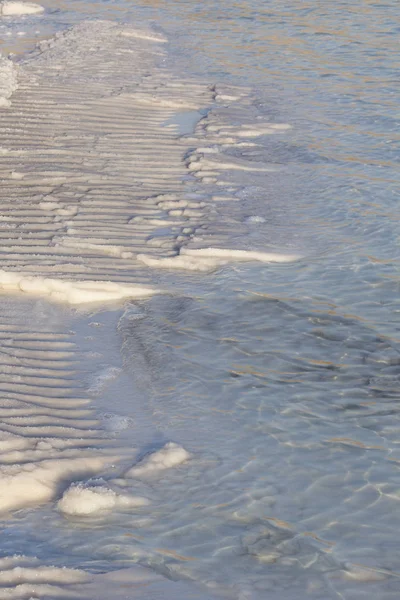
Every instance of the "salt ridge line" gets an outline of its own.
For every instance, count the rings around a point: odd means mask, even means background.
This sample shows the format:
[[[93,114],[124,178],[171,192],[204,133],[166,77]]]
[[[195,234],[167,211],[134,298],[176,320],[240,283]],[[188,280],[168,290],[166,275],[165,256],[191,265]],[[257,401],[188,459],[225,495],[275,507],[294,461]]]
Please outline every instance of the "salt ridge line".
[[[83,304],[118,301],[127,298],[145,298],[157,293],[157,290],[136,285],[121,284],[112,282],[92,281],[70,281],[47,278],[22,275],[17,273],[0,270],[0,290],[7,291],[17,291],[36,296],[46,296],[51,300],[58,302],[62,302],[73,305],[78,304]]]
[[[216,600],[216,597],[204,592],[197,594],[187,583],[168,580],[150,569],[140,566],[135,566],[106,573],[93,574],[80,569],[62,568],[42,563],[37,558],[24,556],[14,556],[0,559],[0,580],[2,600],[25,600],[39,597],[43,600],[67,599],[84,600],[107,600],[111,597],[117,600],[126,600],[128,588],[130,600],[145,600],[149,598],[162,598],[166,600],[187,600],[188,597],[200,600]]]
[[[155,258],[145,255],[139,255],[136,257],[149,267],[208,272],[233,262],[248,262],[252,261],[264,263],[284,263],[291,262],[301,259],[300,255],[288,255],[277,253],[268,253],[246,250],[239,250],[219,248],[210,248],[192,249],[183,247],[179,255],[169,258]]]

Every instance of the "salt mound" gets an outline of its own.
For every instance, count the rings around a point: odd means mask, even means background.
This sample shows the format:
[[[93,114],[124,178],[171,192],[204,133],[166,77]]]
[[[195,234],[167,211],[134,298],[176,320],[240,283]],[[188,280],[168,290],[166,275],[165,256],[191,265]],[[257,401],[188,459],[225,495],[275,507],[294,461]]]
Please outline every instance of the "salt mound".
[[[120,508],[131,508],[143,506],[150,503],[146,498],[119,494],[113,490],[105,486],[92,486],[80,484],[70,486],[57,505],[58,510],[64,514],[84,516]]]
[[[256,261],[269,263],[270,262],[284,263],[298,260],[301,256],[297,255],[292,255],[276,253],[271,253],[255,251],[218,248],[205,248],[197,249],[181,248],[181,255],[196,257],[219,259],[231,261]]]
[[[37,14],[43,12],[44,8],[38,4],[30,2],[25,2],[10,0],[6,0],[0,3],[0,15],[5,16],[17,16],[24,15]]]
[[[140,463],[129,470],[127,474],[128,477],[133,477],[150,474],[177,466],[185,462],[190,458],[190,454],[181,446],[173,442],[169,442],[161,449],[145,457]]]
[[[8,59],[0,56],[0,108],[5,107],[9,107],[11,103],[9,99],[14,91],[17,89],[17,73],[15,65]]]
[[[137,255],[137,259],[150,267],[205,272],[211,271],[223,266],[235,262],[249,262],[253,261],[265,263],[283,263],[295,261],[301,258],[299,255],[292,255],[276,253],[269,253],[256,251],[215,248],[207,248],[197,249],[181,248],[180,254],[172,257],[161,258],[153,257],[149,255],[141,254]]]
[[[41,504],[49,501],[54,497],[57,488],[65,477],[77,477],[84,473],[98,473],[107,463],[106,459],[87,456],[82,453],[82,458],[58,459],[57,458],[39,461],[35,463],[25,463],[21,466],[17,465],[2,465],[0,472],[1,485],[0,490],[0,513]]]
[[[155,290],[137,285],[131,285],[119,283],[103,281],[69,281],[26,275],[19,273],[0,270],[0,290],[22,292],[37,296],[46,296],[55,301],[62,302],[74,305],[101,302],[109,302],[118,301],[126,298],[141,297],[146,297],[154,294]]]

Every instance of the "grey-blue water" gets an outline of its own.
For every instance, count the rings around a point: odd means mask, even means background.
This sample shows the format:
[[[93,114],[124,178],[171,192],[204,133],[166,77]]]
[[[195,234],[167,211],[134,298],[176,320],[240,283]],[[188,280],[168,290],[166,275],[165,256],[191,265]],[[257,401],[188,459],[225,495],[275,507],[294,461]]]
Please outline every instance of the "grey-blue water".
[[[248,241],[300,246],[305,257],[299,264],[274,267],[242,266],[205,276],[180,276],[175,283],[182,297],[150,299],[134,327],[125,316],[115,325],[125,366],[132,380],[114,411],[129,416],[126,404],[139,389],[143,399],[142,427],[135,434],[143,445],[173,439],[203,457],[197,464],[160,482],[155,492],[159,504],[141,521],[128,515],[117,515],[105,524],[69,523],[49,509],[21,515],[8,530],[4,551],[51,556],[54,564],[106,571],[140,561],[173,579],[186,579],[234,598],[263,600],[398,599],[400,592],[400,310],[399,247],[400,155],[400,73],[399,64],[400,8],[397,1],[343,1],[249,0],[245,2],[198,0],[87,2],[69,0],[44,3],[48,11],[43,17],[2,23],[3,49],[28,52],[35,39],[92,16],[151,23],[169,36],[169,65],[210,82],[225,81],[252,87],[256,107],[274,121],[290,123],[294,129],[283,138],[271,137],[263,142],[262,159],[283,166],[262,184],[242,186],[243,214],[262,216],[263,221],[248,223]],[[113,391],[102,399],[105,412]],[[146,436],[152,426],[157,436]],[[161,547],[177,554],[159,553]]]

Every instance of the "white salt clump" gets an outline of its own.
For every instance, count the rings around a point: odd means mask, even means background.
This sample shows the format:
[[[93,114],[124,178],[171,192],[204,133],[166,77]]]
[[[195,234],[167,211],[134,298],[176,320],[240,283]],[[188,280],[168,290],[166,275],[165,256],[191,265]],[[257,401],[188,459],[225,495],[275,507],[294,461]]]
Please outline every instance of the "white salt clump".
[[[273,134],[291,129],[292,128],[290,124],[284,124],[286,123],[279,124],[268,123],[264,124],[243,125],[241,130],[236,133],[240,137],[257,137],[262,135]]]
[[[86,486],[83,484],[77,484],[70,487],[65,493],[57,505],[58,510],[65,514],[71,515],[86,516],[101,512],[108,511],[115,509],[126,509],[149,505],[149,500],[143,497],[139,497],[120,494],[105,486]]]
[[[127,474],[128,477],[132,476],[133,477],[150,474],[171,468],[179,465],[189,460],[190,455],[184,448],[177,444],[172,442],[169,442],[161,449],[144,457],[140,463],[129,470]]]
[[[263,217],[256,215],[252,215],[247,218],[246,221],[251,224],[264,223],[265,223],[266,219]]]
[[[9,570],[0,572],[0,584],[4,586],[19,586],[21,591],[21,584],[35,582],[35,584],[45,583],[48,584],[70,584],[84,582],[87,580],[87,575],[82,571],[64,568],[59,568],[52,566],[45,566],[25,567],[17,566]],[[5,598],[27,598],[31,596],[10,596],[8,594]]]
[[[15,65],[10,60],[5,58],[0,55],[0,108],[5,108],[9,107],[11,103],[9,99],[17,88],[17,70]]]
[[[0,473],[1,484],[0,489],[0,513],[45,503],[52,499],[60,482],[67,477],[78,476],[82,473],[95,473],[103,469],[107,462],[104,458],[92,458],[84,456],[80,459],[54,459],[44,460],[38,463],[26,463],[20,466],[20,470],[16,472],[12,467],[2,466]]]
[[[14,0],[5,0],[0,3],[0,16],[15,16],[37,14],[43,12],[44,8],[38,4],[30,2],[25,2]]]
[[[91,303],[119,301],[125,298],[140,297],[145,297],[153,295],[156,291],[150,288],[143,287],[139,285],[132,285],[103,281],[70,281],[39,277],[30,276],[25,274],[0,270],[0,290],[22,292],[37,296],[46,296],[55,301],[76,305]]]

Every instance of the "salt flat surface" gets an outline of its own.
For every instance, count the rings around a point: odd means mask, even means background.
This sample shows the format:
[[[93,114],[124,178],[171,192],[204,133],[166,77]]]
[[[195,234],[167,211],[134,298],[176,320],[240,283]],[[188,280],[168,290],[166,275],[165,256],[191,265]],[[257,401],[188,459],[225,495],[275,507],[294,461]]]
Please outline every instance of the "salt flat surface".
[[[234,146],[243,134],[242,124],[225,131],[213,126],[213,114],[201,112],[217,102],[216,87],[175,75],[162,67],[165,38],[157,33],[105,21],[85,22],[41,44],[37,51],[18,66],[18,88],[14,63],[2,58],[0,88],[5,109],[0,112],[2,202],[0,210],[1,261],[0,282],[0,320],[2,347],[1,465],[0,511],[2,515],[51,510],[50,520],[58,519],[63,530],[70,519],[80,527],[87,523],[105,524],[126,514],[144,528],[153,523],[152,509],[165,501],[156,488],[183,475],[188,465],[202,458],[168,437],[148,448],[131,446],[131,430],[150,442],[154,425],[151,405],[152,373],[146,389],[147,365],[143,363],[143,380],[126,389],[129,398],[133,395],[134,409],[127,409],[127,397],[101,408],[107,394],[120,393],[124,364],[104,353],[117,331],[109,328],[102,347],[95,321],[91,332],[77,344],[73,313],[61,305],[85,306],[89,313],[105,305],[112,306],[172,291],[157,284],[159,268],[213,270],[235,261],[292,261],[296,255],[230,249],[228,229],[220,236],[219,224],[224,202],[212,200],[218,191],[228,206],[235,188],[218,180],[235,172],[266,173],[270,168],[223,156],[223,145]],[[81,568],[63,568],[25,553],[4,559],[3,586],[8,598],[24,598],[36,593],[43,597],[108,597],[107,579]],[[14,16],[36,12],[32,4],[2,3],[2,16]],[[150,598],[170,593],[159,577],[152,574],[148,583]],[[247,91],[234,94],[219,93],[225,107],[228,97],[246,112]],[[184,585],[171,586],[172,598],[186,593]],[[136,312],[129,309],[120,322],[136,322]],[[202,599],[216,587],[203,581]],[[158,555],[180,557],[173,549],[164,548]],[[117,580],[111,578],[112,595],[118,597]],[[266,134],[262,124],[256,132],[252,125],[251,136]],[[141,410],[147,426],[139,435]],[[232,231],[240,227],[241,217],[231,223]],[[96,375],[89,372],[94,360]]]
[[[166,37],[157,31],[103,21],[84,23],[45,42],[26,61],[2,63],[4,108],[0,109],[1,245],[0,359],[2,403],[0,409],[0,498],[3,561],[0,566],[2,591],[8,598],[196,598],[226,597],[238,600],[283,600],[374,597],[389,600],[398,598],[398,433],[398,342],[394,336],[397,306],[397,266],[369,255],[363,241],[373,239],[380,257],[380,227],[365,232],[366,208],[361,217],[362,180],[353,182],[357,200],[341,200],[342,186],[333,195],[327,183],[323,203],[307,196],[298,209],[298,185],[316,174],[306,163],[315,160],[320,173],[332,167],[330,160],[293,143],[291,124],[262,110],[249,87],[200,80],[171,70],[166,61]],[[312,222],[325,250],[313,258],[299,238]],[[327,261],[325,242],[333,234],[337,252]],[[298,160],[292,178],[287,163]],[[327,226],[327,205],[335,215]],[[350,169],[335,157],[343,174]],[[283,187],[291,202],[281,201]],[[367,214],[378,209],[370,201]]]
[[[236,260],[287,261],[297,257],[285,252],[270,254],[263,248],[229,249],[230,230],[219,226],[226,210],[230,212],[229,201],[214,203],[213,193],[234,192],[235,173],[265,174],[270,166],[224,155],[224,149],[239,145],[244,126],[214,125],[215,120],[229,119],[230,105],[223,104],[216,115],[211,111],[204,119],[200,110],[211,106],[218,95],[213,87],[193,80],[181,80],[158,66],[164,52],[164,39],[158,35],[102,21],[81,24],[52,40],[41,42],[40,49],[19,68],[19,88],[9,109],[0,114],[1,128],[8,133],[0,139],[2,158],[0,170],[5,198],[1,208],[2,266],[1,289],[44,295],[69,303],[115,300],[129,296],[149,295],[154,277],[147,267],[151,264],[159,267],[208,270]],[[199,116],[194,134],[182,136],[178,117],[183,110]],[[249,119],[247,92],[242,90],[233,99],[235,112],[245,121]],[[230,229],[237,234],[243,226],[242,214],[230,223]],[[256,135],[266,134],[265,124],[259,122]],[[12,63],[4,61],[4,72],[14,72]],[[232,175],[232,184],[220,180]],[[204,250],[200,258],[199,247],[214,249]],[[190,185],[183,180],[192,176]],[[257,124],[252,124],[252,136]]]

